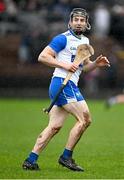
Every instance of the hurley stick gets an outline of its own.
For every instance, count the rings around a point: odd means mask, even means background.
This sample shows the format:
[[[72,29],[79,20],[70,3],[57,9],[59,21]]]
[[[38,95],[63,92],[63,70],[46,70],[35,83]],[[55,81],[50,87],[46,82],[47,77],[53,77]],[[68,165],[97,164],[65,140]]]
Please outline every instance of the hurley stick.
[[[78,46],[77,49],[76,55],[74,61],[72,62],[79,66],[82,62],[83,64],[83,61],[87,59],[92,55],[94,54],[94,50],[92,46],[87,44],[82,44]],[[48,108],[43,109],[44,112],[48,114],[54,105],[58,98],[60,94],[70,79],[73,73],[72,72],[68,72],[68,73],[61,86],[56,95],[51,103]]]

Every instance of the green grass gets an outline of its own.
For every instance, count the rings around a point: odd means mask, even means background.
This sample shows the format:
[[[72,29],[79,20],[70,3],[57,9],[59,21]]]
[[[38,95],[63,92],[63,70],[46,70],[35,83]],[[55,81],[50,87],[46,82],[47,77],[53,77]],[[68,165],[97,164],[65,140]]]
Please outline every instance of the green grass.
[[[38,100],[27,100],[1,99],[0,102],[0,178],[3,179],[123,179],[124,177],[124,109],[124,105],[117,105],[108,110],[105,109],[103,101],[87,101],[92,115],[93,121],[91,125],[85,133],[80,141],[77,146],[74,153],[74,157],[79,164],[85,168],[85,170],[83,173],[77,172],[73,172],[69,170],[58,165],[57,161],[59,156],[62,152],[64,148],[69,131],[74,123],[74,119],[70,116],[68,120],[65,123],[63,128],[52,140],[48,145],[46,149],[42,152],[38,161],[41,171],[37,172],[31,172],[22,170],[21,166],[23,161],[27,156],[31,150],[40,131],[44,129],[48,122],[48,117],[40,110],[44,107],[48,107],[49,101],[45,100],[40,101]]]

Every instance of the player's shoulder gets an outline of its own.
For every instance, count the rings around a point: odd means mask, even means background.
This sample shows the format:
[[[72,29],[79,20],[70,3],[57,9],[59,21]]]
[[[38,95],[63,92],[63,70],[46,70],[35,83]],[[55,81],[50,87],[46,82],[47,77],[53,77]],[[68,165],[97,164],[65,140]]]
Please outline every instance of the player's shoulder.
[[[53,37],[53,41],[56,42],[61,42],[62,44],[62,42],[66,44],[67,43],[67,39],[72,36],[69,30],[67,31],[66,31],[57,35]]]
[[[64,36],[68,37],[72,35],[70,31],[68,29],[66,32],[62,33]]]
[[[87,36],[83,35],[82,34],[82,39],[86,39],[89,40],[89,38]]]
[[[65,48],[67,43],[67,39],[65,35],[63,33],[59,34],[53,37],[52,41],[47,45],[49,46],[57,53],[64,49]]]
[[[65,33],[61,33],[53,37],[53,40],[56,41],[66,41],[66,37]]]
[[[89,38],[84,35],[82,35],[81,40],[87,42],[85,43],[89,43]]]

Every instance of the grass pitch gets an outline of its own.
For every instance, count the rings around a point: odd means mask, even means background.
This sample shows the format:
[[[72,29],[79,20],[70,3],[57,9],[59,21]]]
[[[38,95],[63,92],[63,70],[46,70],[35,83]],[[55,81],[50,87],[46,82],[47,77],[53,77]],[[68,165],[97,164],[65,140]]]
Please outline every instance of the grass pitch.
[[[74,152],[74,157],[76,160],[85,170],[84,172],[73,172],[67,169],[60,166],[57,162],[60,155],[63,151],[69,131],[74,123],[74,119],[70,116],[65,123],[63,128],[52,140],[48,145],[46,149],[41,153],[38,161],[41,171],[35,172],[24,171],[21,167],[22,163],[27,156],[31,150],[40,131],[44,129],[48,122],[48,117],[40,110],[44,107],[48,107],[49,101],[45,100],[29,100],[1,99],[0,102],[0,178],[3,179],[123,179],[124,177],[124,105],[118,105],[114,106],[109,110],[105,109],[103,101],[88,101],[88,103],[92,116],[93,121],[91,125],[85,133],[80,141],[77,146]]]

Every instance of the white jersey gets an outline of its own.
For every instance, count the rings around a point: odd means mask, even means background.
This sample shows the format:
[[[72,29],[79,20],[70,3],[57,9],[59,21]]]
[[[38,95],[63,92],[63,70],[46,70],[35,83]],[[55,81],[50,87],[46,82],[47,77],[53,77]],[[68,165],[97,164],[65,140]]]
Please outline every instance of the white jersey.
[[[59,35],[54,38],[53,39],[49,45],[56,53],[56,58],[58,61],[67,62],[73,62],[74,59],[76,54],[77,47],[81,44],[89,44],[89,39],[83,35],[80,39],[75,36],[74,35],[70,30],[67,31]],[[74,73],[73,74],[70,80],[74,82],[77,86],[79,79],[79,77],[81,73],[83,68],[83,64],[80,64],[79,69]],[[53,77],[60,77],[65,78],[68,72],[64,69],[60,68],[55,68],[55,70],[53,74]]]

